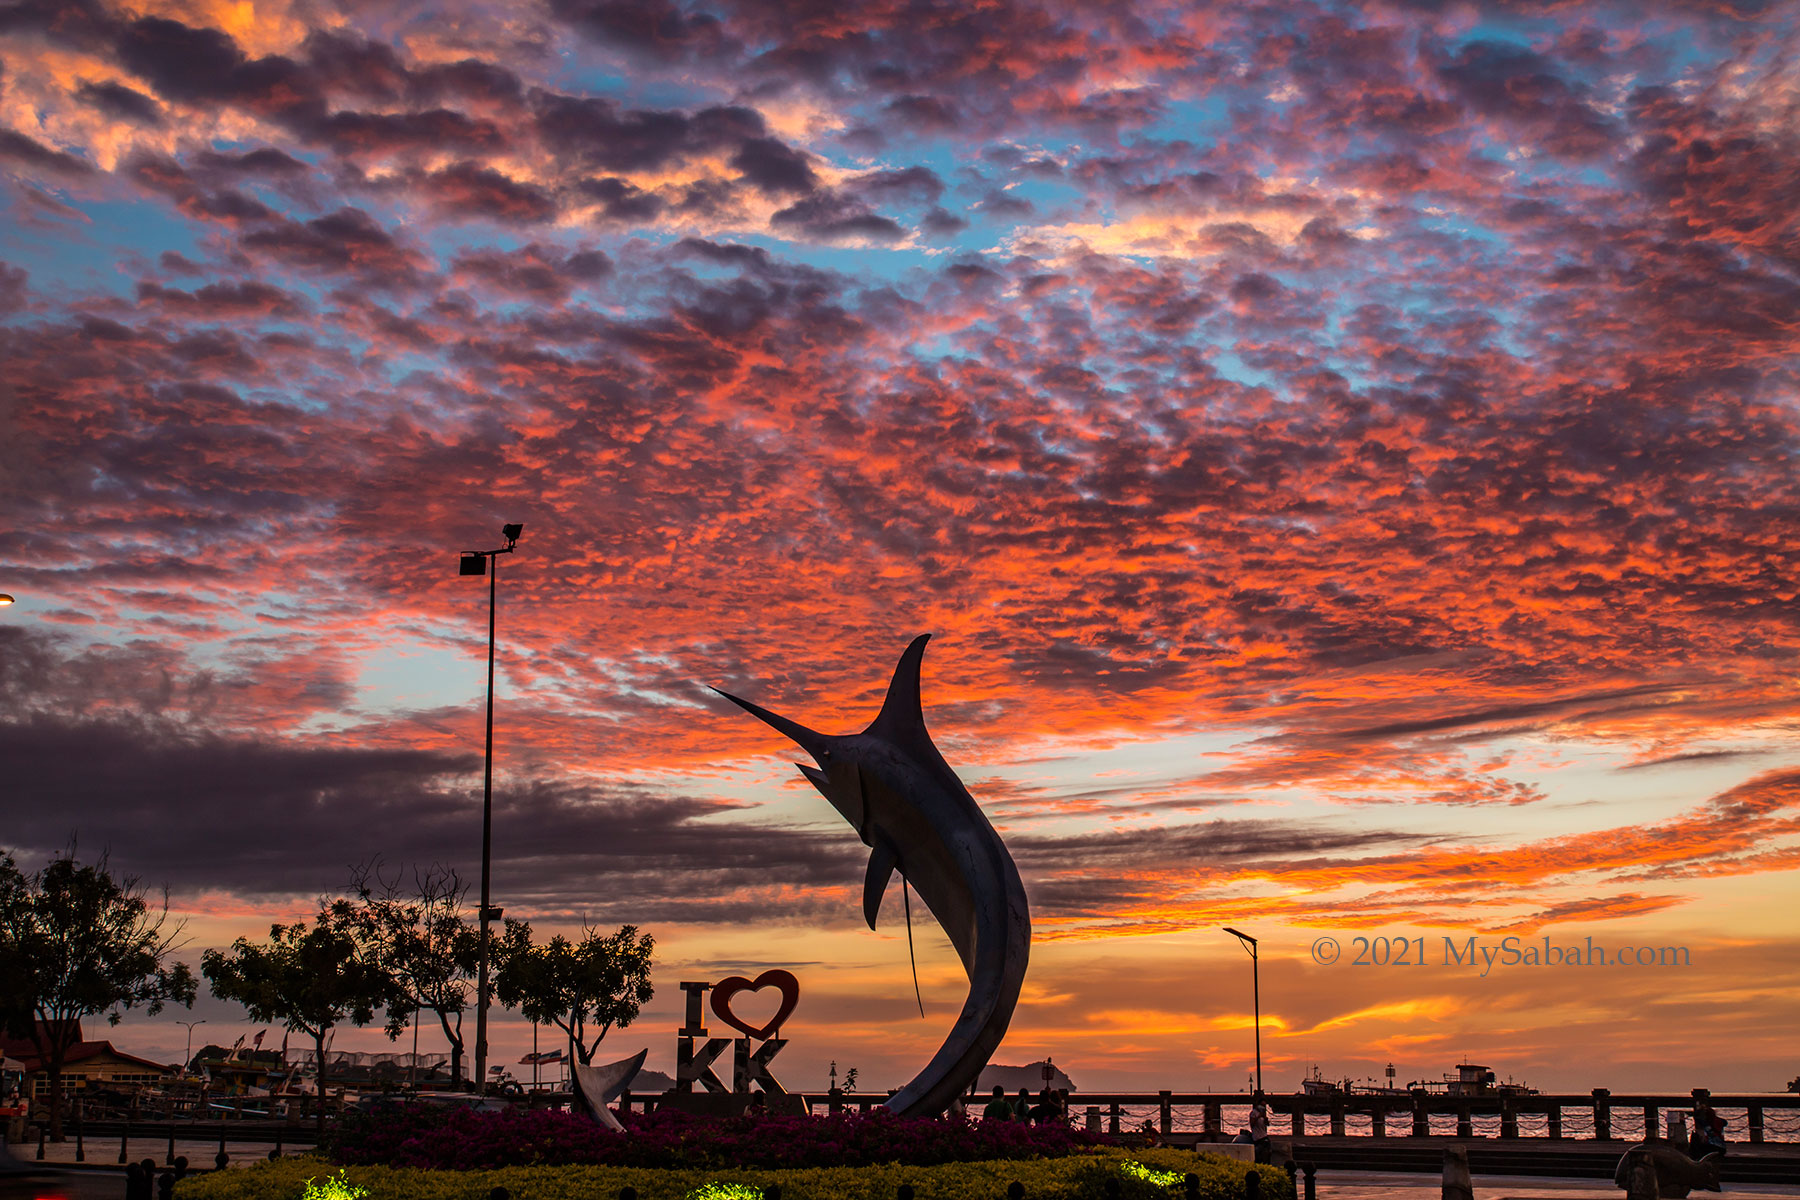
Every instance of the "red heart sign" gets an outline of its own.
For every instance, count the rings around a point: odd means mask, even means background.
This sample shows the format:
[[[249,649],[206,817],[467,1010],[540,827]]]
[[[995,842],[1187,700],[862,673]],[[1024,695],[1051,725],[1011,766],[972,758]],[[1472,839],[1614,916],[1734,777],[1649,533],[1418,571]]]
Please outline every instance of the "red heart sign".
[[[766,1039],[780,1028],[797,1004],[799,988],[797,977],[785,969],[772,969],[763,972],[753,981],[741,976],[733,976],[720,981],[712,990],[710,1004],[715,1015],[725,1023],[755,1038]],[[755,1028],[731,1013],[730,1005],[732,997],[743,991],[757,991],[770,986],[778,988],[782,997],[780,1006],[774,1016],[766,1025]]]

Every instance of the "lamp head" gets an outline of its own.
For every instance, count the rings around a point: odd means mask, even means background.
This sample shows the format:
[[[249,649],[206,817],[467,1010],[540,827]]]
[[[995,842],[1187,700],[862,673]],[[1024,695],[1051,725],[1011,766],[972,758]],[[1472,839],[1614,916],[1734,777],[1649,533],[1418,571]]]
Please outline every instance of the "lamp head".
[[[15,601],[13,596],[9,594],[0,593],[0,606],[7,606],[12,605]]]
[[[487,568],[487,557],[479,553],[465,552],[460,559],[459,570],[459,576],[485,576]]]
[[[523,523],[512,523],[503,525],[503,535],[509,548],[518,540],[522,533]]]
[[[1257,939],[1251,936],[1229,927],[1221,927],[1223,931],[1228,933],[1254,947],[1257,943]]]

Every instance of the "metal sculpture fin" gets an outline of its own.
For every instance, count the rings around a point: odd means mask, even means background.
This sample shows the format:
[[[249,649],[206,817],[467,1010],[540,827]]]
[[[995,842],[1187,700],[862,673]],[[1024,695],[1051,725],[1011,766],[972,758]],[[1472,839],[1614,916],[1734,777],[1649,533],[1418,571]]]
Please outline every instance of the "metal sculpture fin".
[[[622,1131],[623,1127],[610,1110],[610,1104],[629,1087],[630,1083],[640,1070],[647,1056],[647,1047],[631,1057],[598,1067],[576,1063],[571,1065],[575,1089],[584,1106],[596,1122],[614,1131]]]
[[[873,847],[865,876],[863,896],[863,909],[866,921],[871,931],[876,928],[878,911],[887,886],[899,862],[898,853],[886,838],[878,838]]]
[[[899,661],[892,677],[880,713],[863,733],[901,743],[925,732],[922,705],[920,680],[923,654],[931,635],[922,633],[911,642]]]

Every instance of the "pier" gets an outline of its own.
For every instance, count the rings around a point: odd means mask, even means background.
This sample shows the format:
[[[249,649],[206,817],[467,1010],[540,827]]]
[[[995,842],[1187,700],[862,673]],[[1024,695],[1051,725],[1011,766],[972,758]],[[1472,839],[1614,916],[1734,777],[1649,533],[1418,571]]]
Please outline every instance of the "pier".
[[[1312,1136],[1431,1137],[1621,1141],[1632,1142],[1665,1135],[1668,1114],[1689,1114],[1696,1103],[1704,1100],[1728,1120],[1727,1139],[1734,1144],[1800,1143],[1800,1093],[1714,1093],[1699,1087],[1685,1093],[1617,1093],[1601,1087],[1586,1093],[1551,1094],[1502,1091],[1480,1095],[1448,1095],[1423,1091],[1331,1094],[1264,1093],[1271,1134],[1300,1138]],[[1163,1092],[1148,1093],[1071,1093],[1071,1114],[1078,1121],[1098,1109],[1103,1132],[1117,1134],[1140,1128],[1144,1119],[1152,1119],[1159,1134],[1198,1133],[1202,1140],[1228,1140],[1245,1124],[1255,1093]]]

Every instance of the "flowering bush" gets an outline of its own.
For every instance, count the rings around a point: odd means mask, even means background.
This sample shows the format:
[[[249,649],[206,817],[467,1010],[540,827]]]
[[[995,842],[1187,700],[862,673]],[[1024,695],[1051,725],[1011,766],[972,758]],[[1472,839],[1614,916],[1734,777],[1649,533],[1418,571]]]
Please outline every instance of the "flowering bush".
[[[965,1161],[1020,1160],[1093,1153],[1102,1142],[1097,1136],[1057,1126],[902,1118],[882,1110],[825,1117],[785,1116],[700,1117],[671,1110],[629,1115],[624,1137],[606,1130],[579,1114],[521,1109],[485,1113],[416,1104],[399,1109],[345,1116],[326,1147],[336,1163],[467,1170],[530,1165],[597,1165],[662,1168],[757,1168],[787,1169],[893,1163],[920,1165]]]

